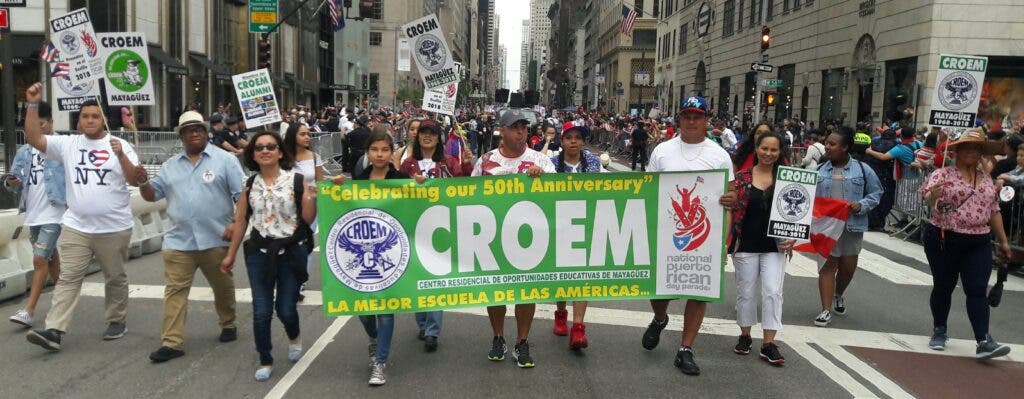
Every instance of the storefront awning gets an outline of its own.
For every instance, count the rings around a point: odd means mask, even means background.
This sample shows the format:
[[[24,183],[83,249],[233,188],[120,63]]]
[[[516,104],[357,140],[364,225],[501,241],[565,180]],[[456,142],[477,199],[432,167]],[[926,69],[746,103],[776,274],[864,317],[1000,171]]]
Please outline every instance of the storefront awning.
[[[169,54],[159,47],[151,46],[148,49],[149,55],[151,59],[165,66],[167,73],[175,75],[187,75],[188,70],[182,62]]]
[[[193,75],[205,75],[205,71],[209,71],[218,79],[231,79],[231,71],[224,65],[211,60],[205,56],[197,53],[190,53],[190,59],[195,67],[191,71]]]

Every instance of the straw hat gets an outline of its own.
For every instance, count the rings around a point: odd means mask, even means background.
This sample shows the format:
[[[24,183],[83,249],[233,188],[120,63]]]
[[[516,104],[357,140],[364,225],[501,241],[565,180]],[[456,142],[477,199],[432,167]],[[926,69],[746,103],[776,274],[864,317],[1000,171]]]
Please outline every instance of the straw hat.
[[[179,125],[174,128],[175,133],[179,133],[183,128],[196,125],[201,126],[207,131],[209,131],[209,124],[203,120],[203,116],[199,113],[194,111],[187,111],[181,115],[179,119]]]
[[[956,141],[948,144],[948,148],[951,150],[956,151],[959,146],[963,144],[972,143],[980,145],[982,149],[983,154],[988,155],[995,155],[1005,153],[1005,143],[1001,141],[997,141],[987,140],[986,135],[980,128],[973,128],[964,131]]]

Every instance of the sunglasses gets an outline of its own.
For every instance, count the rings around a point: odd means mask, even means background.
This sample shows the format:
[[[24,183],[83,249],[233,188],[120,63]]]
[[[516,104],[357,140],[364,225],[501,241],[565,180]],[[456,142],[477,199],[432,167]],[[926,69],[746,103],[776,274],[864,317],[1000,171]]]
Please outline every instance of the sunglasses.
[[[280,147],[276,144],[269,144],[265,145],[254,145],[254,149],[256,152],[265,151],[263,150],[270,151],[275,151]]]

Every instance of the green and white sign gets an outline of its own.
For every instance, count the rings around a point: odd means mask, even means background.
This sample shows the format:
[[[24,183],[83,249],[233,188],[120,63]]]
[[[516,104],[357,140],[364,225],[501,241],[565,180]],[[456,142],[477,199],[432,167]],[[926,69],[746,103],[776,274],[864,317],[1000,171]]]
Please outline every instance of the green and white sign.
[[[254,128],[268,124],[279,122],[282,120],[271,79],[267,68],[231,76],[237,98],[239,102],[243,117],[248,128]]]
[[[788,239],[795,239],[805,241],[810,239],[810,228],[813,218],[813,207],[818,176],[817,171],[781,166],[777,170],[774,193],[771,206],[768,233],[769,237]]]
[[[104,85],[108,104],[118,106],[129,105],[156,105],[146,38],[143,32],[116,32],[114,33],[99,33],[99,38],[104,70]]]
[[[278,10],[279,12],[278,0],[249,0],[249,33],[264,33],[269,31],[278,21]]]
[[[318,186],[318,207],[321,271],[323,278],[324,311],[328,315],[399,313],[494,305],[572,300],[611,300],[665,298],[692,298],[715,302],[722,301],[727,215],[717,201],[727,188],[726,170],[672,173],[544,174],[537,178],[518,175],[431,179],[420,185],[411,180],[347,181],[343,186],[321,181]]]
[[[765,79],[763,80],[762,81],[762,86],[767,87],[774,87],[778,88],[783,86],[783,80],[779,79]]]
[[[931,99],[931,111],[929,115],[929,124],[935,126],[961,128],[968,128],[973,127],[976,119],[988,61],[987,57],[982,57],[963,55],[940,54],[936,73],[934,93]]]

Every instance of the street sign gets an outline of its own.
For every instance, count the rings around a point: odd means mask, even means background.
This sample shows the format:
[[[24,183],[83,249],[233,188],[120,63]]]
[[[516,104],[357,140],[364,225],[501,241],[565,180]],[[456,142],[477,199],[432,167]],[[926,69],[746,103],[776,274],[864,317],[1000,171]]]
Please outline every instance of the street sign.
[[[8,8],[9,7],[26,7],[26,0],[0,0],[0,7]]]
[[[6,8],[0,8],[0,32],[7,32],[9,29],[9,10]]]
[[[596,73],[595,76],[595,83],[599,85],[601,85],[605,83],[605,75],[602,73]]]
[[[264,33],[269,31],[278,21],[278,0],[250,0],[249,5],[249,33]]]
[[[783,85],[783,80],[779,79],[766,79],[762,80],[762,85],[766,87],[782,87]]]
[[[709,2],[705,1],[701,6],[699,10],[696,18],[697,34],[698,38],[706,36],[710,30],[712,22],[711,8]]]
[[[765,72],[769,73],[773,72],[774,68],[774,66],[766,64],[756,63],[752,63],[751,66],[751,70],[759,72]]]

